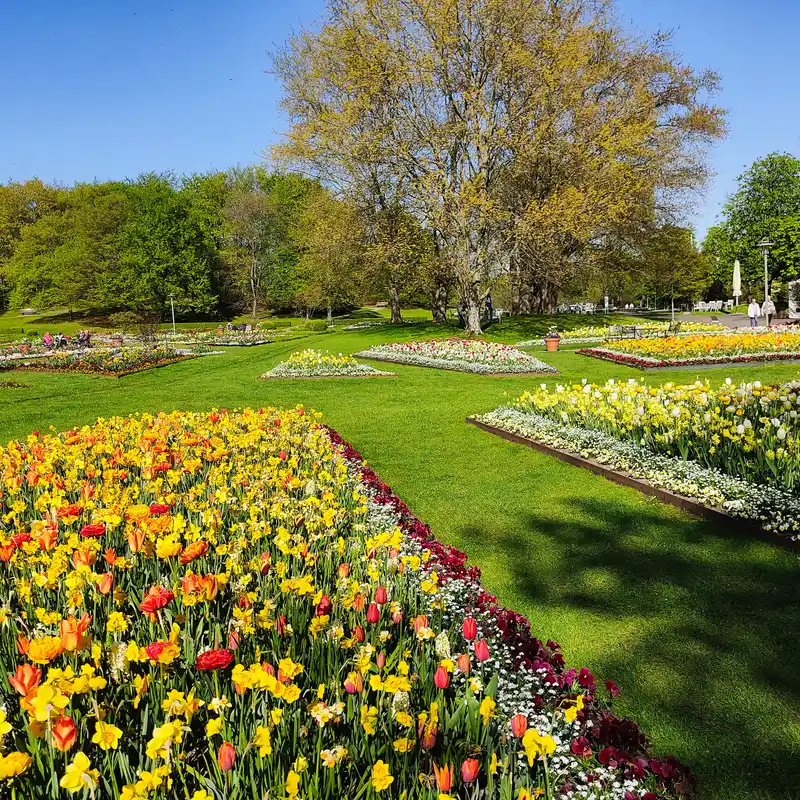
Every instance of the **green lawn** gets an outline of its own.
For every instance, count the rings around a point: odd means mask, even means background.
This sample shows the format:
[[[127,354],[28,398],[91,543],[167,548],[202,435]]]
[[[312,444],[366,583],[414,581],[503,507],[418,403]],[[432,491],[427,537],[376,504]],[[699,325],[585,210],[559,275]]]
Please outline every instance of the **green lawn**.
[[[442,333],[431,324],[378,328],[228,352],[118,379],[6,372],[4,376],[30,385],[29,389],[0,389],[0,441],[52,426],[61,430],[108,415],[174,409],[301,404],[321,410],[329,423],[361,450],[377,471],[444,540],[466,551],[483,570],[487,587],[505,604],[529,616],[537,635],[561,641],[569,664],[590,667],[598,676],[614,678],[622,690],[617,709],[639,722],[660,754],[673,753],[696,769],[702,798],[791,800],[800,796],[800,603],[798,558],[758,541],[729,534],[726,530],[524,447],[505,442],[464,423],[466,415],[488,410],[519,394],[537,378],[498,378],[392,365],[399,378],[364,380],[257,381],[256,377],[294,350],[316,342],[331,351],[353,352],[373,343]],[[553,354],[535,353],[562,370],[561,380],[642,376],[632,369],[583,357],[570,350]],[[796,367],[778,365],[648,374],[648,381],[737,378],[777,381],[798,377]],[[543,333],[553,319],[512,322],[490,329],[490,336],[512,342]],[[579,324],[599,323],[597,318],[570,318]]]

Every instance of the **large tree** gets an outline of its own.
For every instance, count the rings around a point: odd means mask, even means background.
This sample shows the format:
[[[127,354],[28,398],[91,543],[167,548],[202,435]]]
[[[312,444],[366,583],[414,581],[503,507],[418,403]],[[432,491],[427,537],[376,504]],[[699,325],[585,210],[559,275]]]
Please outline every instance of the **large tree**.
[[[481,297],[503,264],[507,230],[525,241],[535,270],[543,263],[567,264],[584,244],[643,205],[654,215],[656,206],[705,180],[703,146],[722,133],[722,112],[703,103],[703,91],[714,87],[715,78],[679,65],[660,40],[650,44],[632,40],[614,27],[607,4],[581,0],[443,0],[328,0],[329,19],[318,32],[301,32],[275,60],[285,91],[284,107],[292,121],[286,141],[277,151],[318,175],[360,185],[377,171],[381,186],[396,189],[402,180],[403,203],[432,234],[444,263],[450,266],[467,313],[467,330],[480,333]],[[500,188],[514,185],[514,203],[505,202]]]
[[[366,242],[361,218],[353,205],[335,197],[328,191],[320,187],[310,194],[300,216],[297,228],[298,240],[303,243],[303,251],[299,263],[302,285],[297,297],[297,304],[308,315],[318,308],[325,308],[328,322],[332,322],[334,308],[356,304],[359,297],[360,276],[363,272],[364,255]]]
[[[771,239],[777,245],[770,255],[771,277],[791,279],[800,276],[800,257],[797,252],[800,245],[800,159],[786,153],[772,153],[754,162],[737,180],[737,189],[724,207],[720,223],[709,230],[703,245],[704,252],[718,264],[717,277],[724,283],[730,284],[734,260],[739,259],[742,269],[742,281],[747,291],[758,291],[763,284],[763,259],[758,243],[765,237]]]

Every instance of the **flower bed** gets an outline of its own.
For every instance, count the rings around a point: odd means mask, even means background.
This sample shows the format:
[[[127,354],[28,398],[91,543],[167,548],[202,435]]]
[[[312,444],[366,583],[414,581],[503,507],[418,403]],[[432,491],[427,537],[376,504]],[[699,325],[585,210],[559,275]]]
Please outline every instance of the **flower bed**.
[[[205,344],[213,346],[235,347],[240,346],[254,346],[267,344],[282,340],[298,338],[312,334],[311,330],[288,326],[283,328],[269,329],[256,329],[249,331],[223,330],[221,333],[218,329],[202,331],[179,331],[174,335],[169,332],[168,337],[171,342],[186,344]]]
[[[96,349],[72,351],[55,351],[29,358],[19,358],[0,362],[0,370],[13,370],[93,374],[120,377],[156,367],[159,367],[207,354],[199,352],[161,348],[152,348]]]
[[[341,439],[309,412],[266,409],[114,418],[56,436],[33,436],[0,449],[0,472],[15,491],[0,497],[0,601],[3,615],[0,668],[11,677],[2,692],[0,778],[11,796],[27,800],[77,793],[106,798],[351,798],[371,797],[604,798],[648,800],[692,795],[694,779],[674,758],[652,758],[636,724],[612,716],[606,696],[618,694],[610,680],[601,694],[589,670],[566,669],[558,644],[533,638],[528,621],[501,606],[481,588],[478,569],[467,566],[464,554],[442,545]]]
[[[571,387],[557,386],[553,392],[543,388],[523,394],[513,405],[477,418],[482,422],[601,462],[658,486],[759,523],[765,530],[784,533],[794,539],[800,527],[800,503],[794,495],[800,482],[800,427],[797,422],[800,403],[800,382],[768,387],[758,383],[735,386],[729,381],[717,388],[700,381],[690,385],[651,387],[633,380],[625,382],[610,381],[600,386],[586,382]]]
[[[800,332],[780,332],[752,333],[748,332],[722,335],[699,335],[653,339],[638,339],[620,340],[606,347],[579,350],[578,353],[645,369],[663,367],[758,362],[773,360],[789,360],[800,359]]]
[[[558,332],[561,339],[564,343],[584,343],[603,342],[612,335],[612,327],[621,327],[617,326],[586,326]],[[681,331],[677,336],[683,336],[701,334],[722,334],[730,329],[723,325],[714,323],[686,322],[681,322]],[[645,322],[643,323],[628,323],[622,327],[634,327],[644,336],[654,336],[665,333],[669,330],[671,322]],[[518,342],[516,347],[534,347],[542,344],[542,338]]]
[[[386,344],[372,347],[356,354],[361,357],[403,364],[485,374],[527,373],[532,374],[559,374],[555,368],[513,347],[499,343],[453,338]]]
[[[268,372],[262,375],[262,379],[279,378],[309,378],[332,377],[369,377],[392,376],[394,373],[377,370],[370,365],[359,362],[351,356],[345,356],[340,353],[336,355],[313,349],[294,352],[285,362],[279,363]]]

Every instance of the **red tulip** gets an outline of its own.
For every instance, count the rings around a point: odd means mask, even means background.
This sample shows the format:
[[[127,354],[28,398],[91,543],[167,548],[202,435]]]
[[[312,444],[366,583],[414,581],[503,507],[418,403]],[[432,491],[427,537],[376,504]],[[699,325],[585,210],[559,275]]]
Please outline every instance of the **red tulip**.
[[[232,744],[226,741],[219,748],[217,756],[218,765],[223,772],[229,771],[234,767],[236,760],[236,752]]]
[[[462,763],[461,770],[462,779],[466,785],[475,781],[478,775],[480,768],[480,763],[477,759],[469,758]]]
[[[285,615],[281,615],[276,618],[276,632],[278,636],[283,635],[286,631],[287,624],[287,620]]]
[[[374,599],[376,603],[381,605],[386,603],[388,599],[386,590],[384,586],[379,586],[376,591]]]
[[[379,669],[383,669],[385,665],[386,657],[386,653],[382,651],[377,655],[376,660],[376,664]]]
[[[265,552],[260,555],[261,566],[260,571],[261,575],[265,575],[269,572],[271,564],[271,555],[267,552]]]
[[[522,738],[527,729],[528,721],[526,716],[522,714],[517,714],[510,721],[512,733],[517,738]]]
[[[168,512],[170,508],[169,505],[156,503],[152,503],[149,507],[150,514],[155,516],[164,514]]]
[[[332,608],[332,603],[328,595],[323,595],[320,601],[316,607],[316,615],[320,617],[330,615]]]
[[[358,641],[362,643],[365,641],[365,633],[363,627],[359,625],[356,625],[353,631],[353,637]]]
[[[439,689],[444,689],[448,687],[450,682],[449,675],[446,669],[440,665],[437,669],[434,676],[434,684]]]
[[[464,637],[467,641],[471,641],[475,639],[477,635],[477,624],[475,618],[466,618],[463,623],[462,628],[462,632]]]
[[[106,533],[106,529],[105,525],[101,523],[91,524],[83,526],[80,532],[80,535],[85,538],[97,538],[104,535]]]
[[[360,674],[355,672],[349,674],[344,683],[344,688],[348,694],[353,694],[363,692],[363,680]]]
[[[143,613],[152,614],[163,608],[174,599],[175,595],[169,590],[161,586],[152,586],[148,591],[140,604],[140,609]]]
[[[233,654],[227,649],[212,649],[199,654],[196,661],[196,666],[198,670],[205,671],[210,671],[224,669],[230,665],[234,659]]]
[[[371,624],[375,624],[379,622],[380,618],[380,611],[379,606],[375,603],[370,603],[369,608],[368,606],[366,617],[367,621]]]
[[[478,661],[483,662],[490,658],[490,652],[487,644],[484,638],[475,643],[474,653]]]

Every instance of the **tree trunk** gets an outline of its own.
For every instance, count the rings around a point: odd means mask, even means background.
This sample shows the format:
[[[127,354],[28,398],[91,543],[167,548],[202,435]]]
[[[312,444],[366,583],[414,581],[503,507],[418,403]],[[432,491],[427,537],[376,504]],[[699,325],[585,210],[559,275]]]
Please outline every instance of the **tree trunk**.
[[[328,325],[332,325],[332,304],[330,300],[329,299],[327,306],[327,321]]]
[[[430,307],[434,323],[441,324],[445,324],[447,320],[448,288],[446,282],[442,280],[437,280],[435,287],[429,297]]]
[[[403,322],[401,312],[399,281],[399,273],[394,269],[391,274],[390,287],[390,296],[391,314],[390,323],[395,324],[399,324]]]
[[[466,285],[462,285],[461,297],[466,324],[465,325],[465,333],[473,335],[482,335],[481,320],[481,308],[477,284],[471,282]]]

